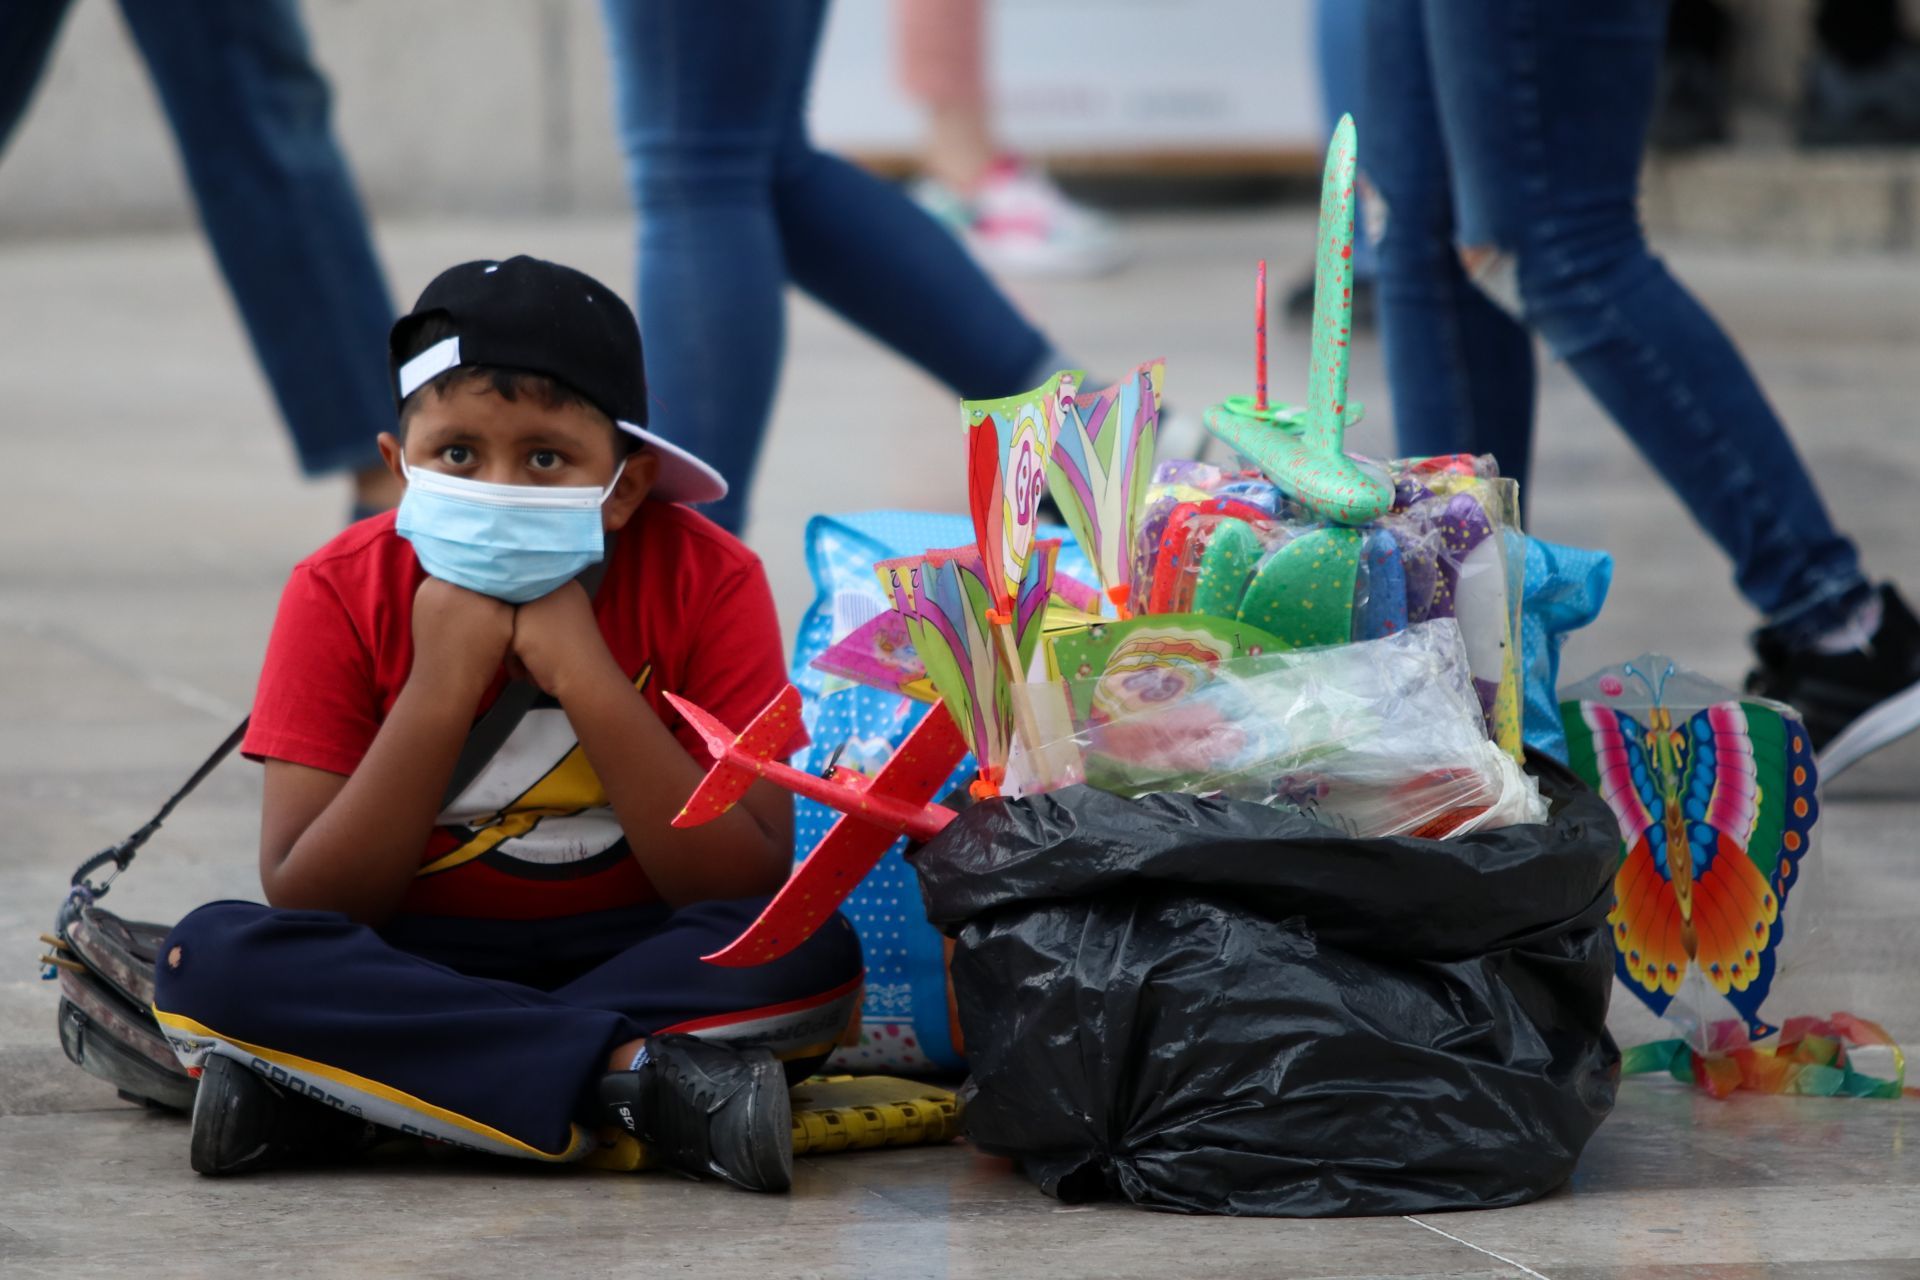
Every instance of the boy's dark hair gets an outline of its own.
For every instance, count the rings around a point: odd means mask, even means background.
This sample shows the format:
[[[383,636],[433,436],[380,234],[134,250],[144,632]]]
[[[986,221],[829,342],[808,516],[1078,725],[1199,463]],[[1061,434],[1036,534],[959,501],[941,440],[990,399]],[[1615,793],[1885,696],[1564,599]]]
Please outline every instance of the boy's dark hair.
[[[481,384],[510,402],[525,396],[551,410],[575,405],[588,408],[606,420],[614,438],[617,459],[630,453],[642,443],[618,426],[591,400],[562,381],[545,374],[511,368],[475,365],[454,368],[416,389],[400,405],[395,434],[404,444],[411,416],[426,394],[442,397],[460,388]],[[411,329],[409,345],[416,351],[424,350],[458,332],[444,315],[434,314],[420,319]]]

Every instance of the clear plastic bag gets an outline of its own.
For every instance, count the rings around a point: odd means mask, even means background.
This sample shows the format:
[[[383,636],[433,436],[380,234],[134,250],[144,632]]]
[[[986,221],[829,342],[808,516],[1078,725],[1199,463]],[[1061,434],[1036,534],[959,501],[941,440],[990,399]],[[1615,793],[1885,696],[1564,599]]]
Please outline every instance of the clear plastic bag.
[[[1214,661],[1171,650],[1158,663],[1144,649],[1122,668],[1088,680],[1023,686],[1015,694],[1030,700],[1032,723],[1050,728],[1054,737],[1035,751],[1017,749],[1009,768],[1009,790],[1036,790],[1031,780],[1044,775],[1056,784],[1082,782],[1125,797],[1164,792],[1222,796],[1301,812],[1356,837],[1416,834],[1435,838],[1517,821],[1540,821],[1544,815],[1534,783],[1486,736],[1458,622],[1444,618],[1375,641]]]
[[[1162,463],[1134,552],[1132,611],[1136,614],[1205,614],[1260,631],[1263,647],[1300,649],[1379,639],[1434,617],[1458,618],[1487,733],[1517,761],[1523,759],[1520,643],[1526,560],[1517,482],[1499,477],[1492,458],[1460,456],[1384,463],[1395,483],[1396,501],[1391,513],[1363,527],[1345,527],[1311,517],[1262,480],[1199,463]]]

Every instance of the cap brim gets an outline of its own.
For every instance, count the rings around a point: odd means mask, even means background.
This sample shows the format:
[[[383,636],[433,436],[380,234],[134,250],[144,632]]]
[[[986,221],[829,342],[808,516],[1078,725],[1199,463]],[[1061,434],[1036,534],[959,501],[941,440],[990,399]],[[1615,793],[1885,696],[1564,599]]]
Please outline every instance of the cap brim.
[[[717,501],[729,492],[728,483],[717,470],[693,454],[663,438],[631,422],[616,419],[619,428],[656,450],[661,461],[655,484],[649,496],[662,501],[691,505]]]

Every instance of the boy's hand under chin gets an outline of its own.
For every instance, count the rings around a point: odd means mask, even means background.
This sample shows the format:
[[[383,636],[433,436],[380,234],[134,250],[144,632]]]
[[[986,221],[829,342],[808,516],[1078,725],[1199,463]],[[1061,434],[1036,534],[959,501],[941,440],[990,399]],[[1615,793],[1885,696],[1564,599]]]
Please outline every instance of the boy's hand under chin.
[[[497,672],[512,643],[515,623],[513,605],[430,576],[425,578],[416,592],[412,620],[415,649],[414,676],[453,682],[461,696],[477,700]]]
[[[510,665],[517,663],[532,682],[564,703],[569,695],[596,678],[610,675],[624,685],[625,680],[599,631],[590,596],[577,581],[568,583],[546,595],[516,608],[509,651]]]

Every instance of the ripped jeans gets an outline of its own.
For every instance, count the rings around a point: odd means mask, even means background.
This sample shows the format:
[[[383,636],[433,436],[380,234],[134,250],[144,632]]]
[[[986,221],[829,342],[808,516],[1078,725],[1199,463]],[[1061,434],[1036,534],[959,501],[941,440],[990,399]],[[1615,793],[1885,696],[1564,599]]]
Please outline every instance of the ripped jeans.
[[[1795,645],[1842,624],[1869,591],[1853,544],[1839,533],[1793,444],[1730,339],[1648,249],[1637,216],[1638,179],[1664,41],[1668,0],[1368,0],[1366,135],[1360,139],[1361,164],[1381,204],[1379,304],[1400,449],[1410,455],[1463,451],[1495,454],[1505,475],[1529,478],[1536,387],[1534,332],[1574,372],[1732,560],[1737,586],[1782,640]]]

